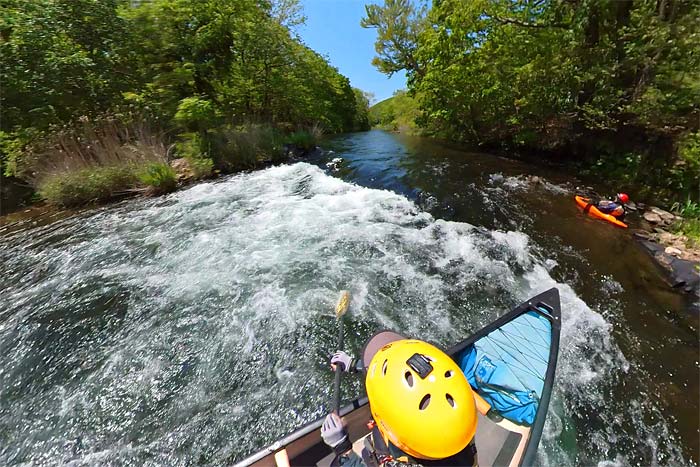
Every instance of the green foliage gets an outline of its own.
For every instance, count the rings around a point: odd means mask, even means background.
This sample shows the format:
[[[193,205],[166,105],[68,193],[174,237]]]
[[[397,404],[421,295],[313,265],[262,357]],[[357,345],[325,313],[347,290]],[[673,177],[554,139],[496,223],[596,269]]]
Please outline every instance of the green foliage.
[[[684,220],[681,226],[681,231],[693,242],[696,247],[700,244],[700,219],[696,218]]]
[[[116,13],[120,0],[11,0],[3,2],[0,20],[0,73],[3,83],[3,91],[0,95],[0,106],[3,116],[0,129],[11,132],[17,127],[25,128],[30,127],[47,128],[50,124],[67,122],[78,116],[90,115],[107,110],[119,101],[121,93],[133,85],[136,79],[131,55],[124,40],[130,38],[128,23]]]
[[[141,3],[136,7],[124,8],[123,12],[138,39],[132,43],[147,84],[136,92],[165,119],[173,118],[187,130],[211,128],[213,116],[238,126],[252,121],[259,122],[309,124],[321,121],[329,131],[351,130],[356,108],[355,96],[348,80],[319,55],[307,48],[286,26],[301,22],[297,1],[261,2],[257,0],[224,0],[217,2],[192,2],[185,0],[155,0]]]
[[[407,0],[385,0],[383,6],[369,5],[363,25],[378,29],[375,66],[389,75],[405,68],[409,78],[409,90],[419,97],[421,112],[420,123],[429,133],[455,140],[510,147],[527,147],[591,157],[616,166],[614,170],[641,169],[630,177],[640,180],[649,169],[660,190],[682,195],[697,189],[696,143],[675,144],[678,154],[669,150],[684,134],[697,132],[700,102],[700,3],[691,0],[562,2],[555,0],[436,0],[426,13]],[[636,149],[622,143],[599,158],[592,140],[611,140],[617,134],[620,139],[636,139]]]
[[[174,122],[190,130],[204,130],[215,125],[216,113],[212,102],[208,100],[195,97],[186,97],[180,101],[174,116]]]
[[[361,26],[365,28],[373,28],[377,30],[378,37],[374,47],[378,55],[371,61],[382,73],[386,73],[390,76],[404,69],[409,75],[409,81],[414,74],[422,75],[424,71],[423,67],[419,64],[415,54],[418,44],[419,36],[425,27],[426,8],[416,6],[412,0],[385,0],[384,5],[369,4],[365,6],[366,15],[361,21]]]
[[[40,137],[42,133],[33,128],[29,127],[13,132],[8,132],[0,131],[0,168],[5,176],[16,176],[21,174],[22,170],[22,160],[25,153],[26,146]]]
[[[247,125],[221,127],[207,134],[208,153],[211,157],[215,167],[225,171],[232,171],[250,169],[254,168],[267,161],[277,161],[283,159],[284,139],[278,130],[269,125],[261,125],[249,124]]]
[[[371,93],[364,92],[357,88],[353,88],[355,99],[356,108],[354,114],[352,129],[354,131],[370,130],[371,126],[369,114],[370,102],[373,96]]]
[[[672,226],[672,230],[676,233],[686,236],[688,239],[691,247],[700,247],[700,217],[688,217],[676,223]]]
[[[97,167],[68,172],[52,174],[43,179],[37,187],[37,192],[41,198],[52,204],[63,206],[74,206],[102,200],[107,200],[135,185],[138,180],[133,166],[129,165],[111,167]]]
[[[41,139],[36,140],[24,147],[24,155],[16,170],[31,184],[36,187],[42,184],[45,178],[60,174],[93,170],[100,167],[134,166],[152,162],[161,162],[166,160],[168,151],[162,133],[155,132],[144,121],[135,121],[127,125],[111,117],[103,117],[98,119],[81,119],[79,126],[58,128],[44,134]]]
[[[207,148],[206,139],[201,134],[193,132],[189,132],[187,133],[182,133],[177,137],[177,141],[175,144],[175,149],[176,153],[179,157],[190,158],[207,158]]]
[[[171,134],[195,133],[198,139],[179,143],[178,151],[188,155],[205,173],[210,159],[221,169],[232,170],[256,166],[261,160],[281,159],[281,136],[271,129],[308,127],[319,123],[327,133],[367,129],[367,99],[361,91],[352,89],[348,80],[322,56],[305,46],[293,29],[304,21],[298,0],[221,0],[214,2],[193,2],[189,0],[159,0],[132,2],[121,0],[5,0],[0,17],[0,70],[3,88],[0,98],[0,164],[7,175],[32,176],[24,169],[33,165],[41,135],[54,133],[56,128],[81,127],[80,121],[108,112],[127,122],[134,115],[147,116],[152,125]],[[83,164],[82,146],[71,145],[69,157],[59,151],[42,151],[43,164],[57,166],[69,159],[74,170],[95,169],[95,164]],[[55,165],[44,162],[56,156]]]
[[[700,219],[700,203],[689,198],[683,203],[676,202],[672,205],[671,210],[675,212],[679,215],[686,218],[693,218]]]
[[[584,170],[589,174],[601,178],[611,179],[618,183],[621,183],[628,186],[639,181],[639,177],[643,175],[642,171],[643,161],[642,155],[634,153],[627,153],[623,154],[604,154],[600,156],[596,162]]]
[[[193,178],[196,180],[209,177],[212,175],[213,167],[213,163],[212,159],[208,158],[198,157],[189,157],[187,156],[185,157],[189,164],[192,169]]]
[[[317,146],[317,141],[315,137],[311,132],[303,130],[299,130],[290,134],[286,139],[287,143],[303,150],[308,151],[313,149]]]
[[[687,134],[679,140],[677,152],[678,158],[670,169],[670,175],[675,185],[676,190],[680,193],[700,197],[700,132],[696,131]]]
[[[187,160],[192,170],[192,175],[194,179],[200,179],[209,177],[212,173],[214,164],[211,158],[208,157],[206,139],[197,133],[184,133],[179,136],[176,145],[176,153]]]
[[[177,182],[177,175],[173,168],[168,164],[164,162],[153,162],[144,166],[138,171],[137,176],[140,182],[152,189],[154,194],[160,194],[170,192],[176,188]]]
[[[420,113],[417,100],[412,97],[405,91],[396,91],[392,97],[376,104],[370,110],[370,121],[372,126],[387,130],[414,134],[420,132],[416,121],[419,117]]]
[[[108,199],[138,186],[140,173],[153,164],[165,164],[167,150],[161,134],[152,131],[148,125],[140,121],[126,125],[112,118],[82,119],[79,127],[57,129],[44,135],[42,139],[25,147],[26,154],[18,170],[35,189],[40,197],[53,204],[64,206],[71,206]]]

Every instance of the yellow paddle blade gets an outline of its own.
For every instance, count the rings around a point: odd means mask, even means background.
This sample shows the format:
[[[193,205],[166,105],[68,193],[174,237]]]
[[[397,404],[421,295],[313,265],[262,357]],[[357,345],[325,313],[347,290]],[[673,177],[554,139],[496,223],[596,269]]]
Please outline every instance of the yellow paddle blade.
[[[336,311],[336,318],[339,318],[344,315],[348,308],[350,300],[350,292],[346,290],[341,292],[339,299],[337,303],[335,313]]]

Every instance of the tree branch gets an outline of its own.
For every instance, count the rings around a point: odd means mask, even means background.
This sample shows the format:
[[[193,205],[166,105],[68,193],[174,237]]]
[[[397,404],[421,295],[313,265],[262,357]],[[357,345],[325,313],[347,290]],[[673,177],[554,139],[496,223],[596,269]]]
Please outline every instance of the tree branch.
[[[535,28],[560,28],[567,29],[568,25],[561,23],[551,23],[547,24],[539,23],[535,23],[523,21],[511,18],[503,18],[496,15],[492,15],[491,18],[495,21],[502,24],[510,24],[522,27]]]

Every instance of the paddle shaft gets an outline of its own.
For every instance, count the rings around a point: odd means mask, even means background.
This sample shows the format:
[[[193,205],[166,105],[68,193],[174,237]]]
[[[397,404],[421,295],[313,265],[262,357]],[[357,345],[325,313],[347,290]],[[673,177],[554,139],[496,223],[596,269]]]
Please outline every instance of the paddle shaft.
[[[340,408],[340,391],[341,375],[343,371],[339,367],[337,364],[335,369],[334,390],[334,398],[333,409],[338,415]],[[344,329],[342,315],[339,319],[339,325],[338,344],[337,349],[342,351],[344,344]]]
[[[350,300],[350,293],[347,291],[342,291],[336,306],[336,316],[339,326],[337,351],[342,351],[344,346],[344,339],[343,316],[347,311]],[[334,394],[333,405],[331,410],[336,412],[339,416],[340,404],[340,390],[341,374],[343,370],[338,368],[337,364],[335,368],[334,389]]]

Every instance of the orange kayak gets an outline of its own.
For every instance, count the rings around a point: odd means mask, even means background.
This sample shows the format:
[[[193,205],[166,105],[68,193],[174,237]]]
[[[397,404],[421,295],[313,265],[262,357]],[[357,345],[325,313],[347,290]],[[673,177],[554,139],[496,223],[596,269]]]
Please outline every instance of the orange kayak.
[[[602,219],[607,221],[615,225],[624,228],[628,228],[627,224],[624,223],[613,216],[602,212],[595,207],[595,205],[589,205],[590,199],[579,196],[575,196],[576,203],[586,212],[587,211],[590,216]]]

